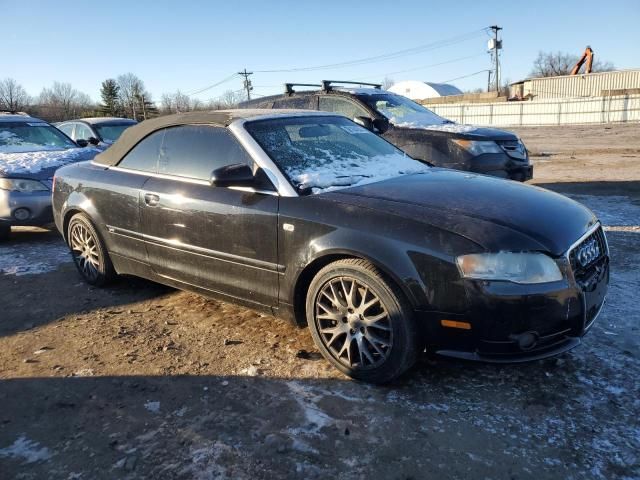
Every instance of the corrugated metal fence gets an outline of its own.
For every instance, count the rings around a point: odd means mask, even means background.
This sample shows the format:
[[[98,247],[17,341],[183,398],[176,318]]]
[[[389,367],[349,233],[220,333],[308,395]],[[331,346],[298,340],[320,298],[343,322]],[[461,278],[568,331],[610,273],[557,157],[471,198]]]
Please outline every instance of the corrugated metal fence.
[[[608,94],[606,92],[614,90],[640,88],[640,70],[626,70],[618,71],[552,77],[536,78],[524,80],[522,96],[531,95],[536,100],[578,97],[595,97]]]
[[[493,126],[552,125],[629,122],[640,122],[640,94],[634,95],[609,96],[585,98],[573,98],[531,101],[493,103],[443,104],[423,105],[439,115],[459,123]]]

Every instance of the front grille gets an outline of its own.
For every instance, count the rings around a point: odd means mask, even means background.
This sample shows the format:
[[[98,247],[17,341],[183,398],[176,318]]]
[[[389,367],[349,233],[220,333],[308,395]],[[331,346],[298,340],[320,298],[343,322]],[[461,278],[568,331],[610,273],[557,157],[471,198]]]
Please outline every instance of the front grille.
[[[571,250],[569,254],[569,260],[576,279],[580,284],[585,279],[591,277],[594,272],[598,269],[606,258],[608,253],[607,248],[607,243],[601,226]]]
[[[497,141],[498,145],[512,158],[522,160],[526,160],[527,156],[526,148],[525,148],[523,143],[517,140],[507,140],[505,141]]]

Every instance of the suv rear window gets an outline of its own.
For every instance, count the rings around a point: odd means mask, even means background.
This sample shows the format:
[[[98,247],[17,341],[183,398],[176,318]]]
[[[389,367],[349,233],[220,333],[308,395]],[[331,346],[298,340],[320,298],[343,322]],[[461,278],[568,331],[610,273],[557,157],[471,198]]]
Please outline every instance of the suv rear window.
[[[308,96],[289,97],[277,100],[273,104],[273,108],[280,109],[292,108],[293,109],[310,109],[310,98],[312,97]]]

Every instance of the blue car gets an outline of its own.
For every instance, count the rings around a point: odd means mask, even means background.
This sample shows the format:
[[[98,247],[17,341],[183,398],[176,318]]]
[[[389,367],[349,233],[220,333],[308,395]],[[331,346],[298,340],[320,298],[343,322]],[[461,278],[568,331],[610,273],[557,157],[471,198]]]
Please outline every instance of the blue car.
[[[52,222],[51,199],[51,192],[54,173],[59,167],[70,163],[94,159],[99,150],[92,147],[81,147],[59,130],[45,121],[24,114],[0,113],[0,239],[8,238],[12,226],[42,226]]]

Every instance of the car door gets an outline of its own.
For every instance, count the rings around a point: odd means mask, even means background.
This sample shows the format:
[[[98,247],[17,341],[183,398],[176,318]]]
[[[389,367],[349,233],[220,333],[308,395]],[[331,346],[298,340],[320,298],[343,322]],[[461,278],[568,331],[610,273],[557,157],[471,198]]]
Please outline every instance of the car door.
[[[140,223],[140,204],[141,192],[144,185],[151,176],[156,174],[159,154],[164,132],[158,131],[146,137],[127,153],[117,166],[112,166],[100,175],[100,183],[93,187],[92,195],[96,208],[100,213],[101,221],[106,231],[109,253],[142,264],[147,264],[147,255]]]
[[[208,125],[184,125],[166,129],[159,159],[158,175],[149,179],[141,196],[141,219],[150,264],[156,273],[165,277],[233,297],[268,306],[275,305],[278,293],[277,229],[278,197],[275,190],[257,191],[253,189],[211,186],[209,179],[216,168],[239,163],[253,165],[253,161],[233,136],[226,128]]]

